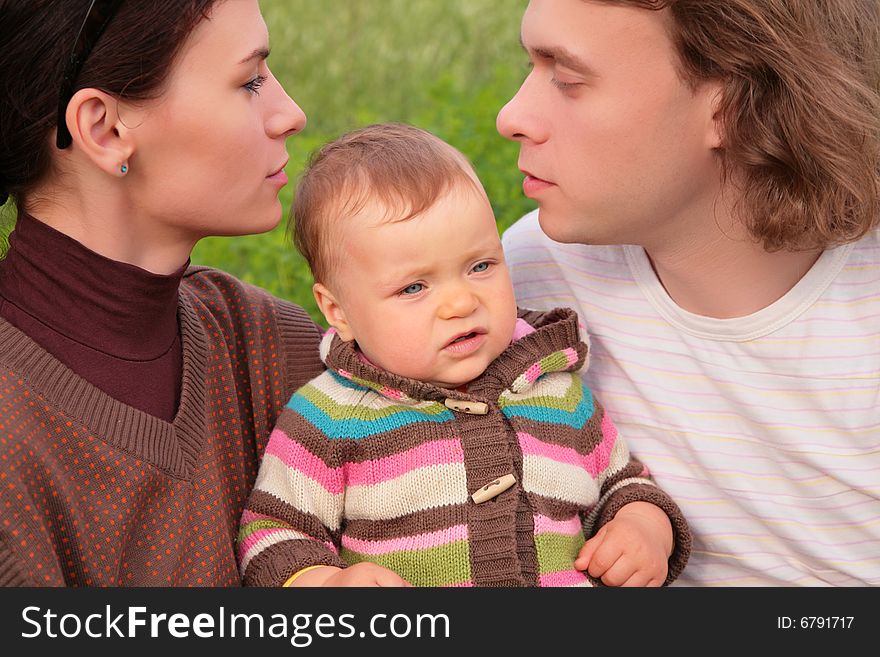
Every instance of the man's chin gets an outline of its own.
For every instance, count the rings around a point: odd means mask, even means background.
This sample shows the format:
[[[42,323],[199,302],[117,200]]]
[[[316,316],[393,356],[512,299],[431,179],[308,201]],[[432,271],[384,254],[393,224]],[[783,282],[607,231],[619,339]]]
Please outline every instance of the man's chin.
[[[578,221],[573,215],[561,213],[558,209],[539,205],[538,221],[541,228],[545,235],[556,242],[565,243],[576,243],[580,241],[577,235],[576,225]]]

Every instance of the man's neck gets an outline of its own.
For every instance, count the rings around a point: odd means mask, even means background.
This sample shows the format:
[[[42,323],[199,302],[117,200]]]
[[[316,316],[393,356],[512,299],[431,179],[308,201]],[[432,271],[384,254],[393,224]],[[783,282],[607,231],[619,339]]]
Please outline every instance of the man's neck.
[[[646,252],[659,279],[673,301],[683,309],[698,315],[722,319],[748,316],[767,307],[782,297],[797,284],[815,263],[821,254],[821,250],[797,252],[781,251],[770,253],[748,236],[744,228],[730,227],[728,231],[714,230],[709,234],[692,236],[675,244],[653,248],[646,247]]]

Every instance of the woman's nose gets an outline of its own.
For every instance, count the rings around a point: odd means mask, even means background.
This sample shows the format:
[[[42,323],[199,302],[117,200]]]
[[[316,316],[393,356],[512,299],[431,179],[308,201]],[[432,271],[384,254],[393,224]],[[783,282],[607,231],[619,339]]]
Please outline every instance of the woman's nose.
[[[266,132],[273,138],[289,136],[301,131],[305,127],[307,120],[305,113],[287,93],[276,79],[272,76],[273,85],[271,91],[271,107],[266,120]]]

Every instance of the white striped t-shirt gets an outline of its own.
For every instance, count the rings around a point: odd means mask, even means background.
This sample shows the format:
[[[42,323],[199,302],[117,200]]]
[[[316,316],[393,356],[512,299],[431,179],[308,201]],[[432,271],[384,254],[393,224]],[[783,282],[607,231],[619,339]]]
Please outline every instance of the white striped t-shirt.
[[[749,317],[721,320],[694,315],[678,307],[664,291],[643,250],[637,247],[567,245],[551,242],[541,231],[534,211],[504,233],[504,246],[521,307],[540,309],[562,306],[576,308],[591,337],[591,367],[584,377],[611,415],[634,454],[648,466],[657,481],[680,505],[696,538],[690,560],[678,583],[688,585],[754,586],[793,585],[880,585],[880,232],[876,231],[859,242],[826,251],[803,279],[779,301]]]

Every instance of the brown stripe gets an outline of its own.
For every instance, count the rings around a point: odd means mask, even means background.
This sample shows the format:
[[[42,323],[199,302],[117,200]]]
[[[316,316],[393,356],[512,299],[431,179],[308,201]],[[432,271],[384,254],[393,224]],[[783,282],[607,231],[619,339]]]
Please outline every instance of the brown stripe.
[[[556,521],[565,521],[580,513],[587,513],[589,510],[572,503],[553,498],[546,497],[530,492],[528,495],[531,506],[536,514],[542,515]]]
[[[600,494],[603,495],[615,485],[619,482],[626,479],[639,477],[644,470],[644,466],[635,458],[631,457],[627,464],[622,468],[604,481]]]
[[[345,533],[353,538],[361,540],[385,540],[411,536],[424,533],[430,533],[466,523],[468,519],[468,505],[452,505],[412,513],[392,519],[379,521],[360,519],[347,521]]]
[[[260,490],[254,490],[251,495],[246,508],[253,512],[283,521],[297,531],[316,537],[326,537],[338,546],[340,532],[330,530],[324,526],[316,516],[292,507],[273,495]]]
[[[296,550],[292,549],[291,541],[284,541],[270,546],[256,555],[248,564],[244,577],[245,586],[280,587],[294,574],[304,568],[315,565],[325,565],[343,568],[346,564],[336,555],[320,544],[302,541],[296,541]]]
[[[548,444],[574,449],[579,455],[586,455],[592,452],[602,441],[603,437],[601,429],[601,415],[595,413],[584,427],[577,429],[564,424],[536,421],[525,417],[515,416],[509,418],[510,423],[516,432],[525,432]]]

